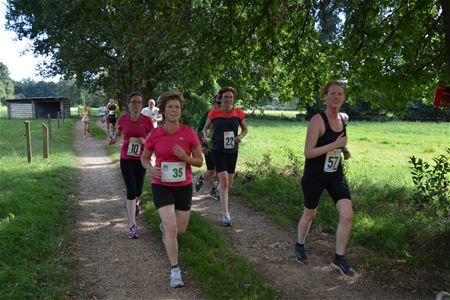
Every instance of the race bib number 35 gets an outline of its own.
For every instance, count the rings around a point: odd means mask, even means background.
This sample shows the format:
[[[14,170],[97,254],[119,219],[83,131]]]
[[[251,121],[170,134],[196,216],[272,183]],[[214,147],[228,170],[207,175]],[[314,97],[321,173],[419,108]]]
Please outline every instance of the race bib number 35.
[[[186,164],[183,162],[162,162],[161,165],[161,181],[164,182],[181,182],[186,180]]]
[[[130,138],[129,144],[127,150],[127,155],[129,156],[133,156],[137,157],[140,156],[141,145],[137,142],[137,138],[132,138],[134,137]]]
[[[325,160],[324,168],[324,172],[329,172],[327,173],[336,172],[337,169],[340,161],[341,155],[341,149],[337,149],[327,152]]]
[[[228,132],[224,132],[224,149],[234,149],[234,132],[232,131],[226,131]]]

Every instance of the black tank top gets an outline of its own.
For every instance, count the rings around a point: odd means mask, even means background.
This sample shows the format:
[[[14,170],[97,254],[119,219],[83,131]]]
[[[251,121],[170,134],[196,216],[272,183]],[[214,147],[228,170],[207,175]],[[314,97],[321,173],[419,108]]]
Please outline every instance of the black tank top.
[[[305,162],[305,167],[304,172],[305,174],[309,173],[318,174],[331,174],[338,173],[342,172],[342,164],[340,160],[337,171],[332,173],[327,173],[323,171],[325,162],[326,153],[322,155],[314,158],[308,159]],[[324,121],[325,127],[325,131],[323,135],[318,138],[316,146],[317,147],[323,146],[331,143],[335,141],[339,135],[344,132],[346,136],[346,125],[343,121],[343,129],[338,132],[333,131],[329,124],[328,118],[323,111],[320,115]],[[342,121],[342,116],[339,114],[340,117]]]

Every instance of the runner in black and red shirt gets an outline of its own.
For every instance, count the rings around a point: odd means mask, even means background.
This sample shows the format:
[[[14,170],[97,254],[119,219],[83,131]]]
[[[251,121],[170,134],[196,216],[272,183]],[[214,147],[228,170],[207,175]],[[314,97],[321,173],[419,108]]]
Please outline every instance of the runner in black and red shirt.
[[[232,186],[238,154],[238,145],[247,134],[248,130],[245,121],[245,113],[241,109],[233,107],[235,91],[233,87],[224,87],[218,93],[221,100],[221,108],[211,110],[208,115],[208,119],[203,130],[203,143],[207,143],[208,132],[211,126],[213,127],[212,146],[213,155],[220,184],[219,188],[222,213],[222,226],[231,226],[231,219],[228,208],[228,194],[229,190]],[[241,127],[241,132],[238,134],[239,127]]]

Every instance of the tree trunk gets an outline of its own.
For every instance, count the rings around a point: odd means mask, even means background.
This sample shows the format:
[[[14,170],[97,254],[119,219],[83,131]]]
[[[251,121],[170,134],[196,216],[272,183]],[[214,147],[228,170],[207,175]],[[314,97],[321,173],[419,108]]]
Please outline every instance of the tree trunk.
[[[447,60],[447,64],[449,79],[450,77],[450,0],[441,0],[441,5],[443,13],[443,17],[445,36],[446,46]]]

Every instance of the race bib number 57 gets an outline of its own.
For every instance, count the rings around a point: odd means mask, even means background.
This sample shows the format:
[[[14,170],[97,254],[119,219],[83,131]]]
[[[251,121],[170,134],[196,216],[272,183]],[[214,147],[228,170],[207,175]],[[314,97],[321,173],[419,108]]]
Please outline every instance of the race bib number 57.
[[[341,149],[337,149],[327,152],[325,160],[324,168],[324,172],[329,172],[327,173],[336,172],[337,169],[340,161],[341,155]]]
[[[164,182],[181,182],[186,180],[186,164],[183,162],[162,162],[161,165],[161,181]]]

